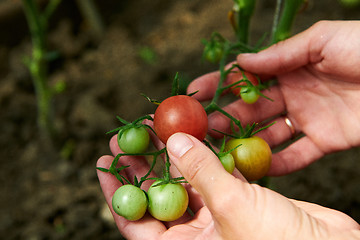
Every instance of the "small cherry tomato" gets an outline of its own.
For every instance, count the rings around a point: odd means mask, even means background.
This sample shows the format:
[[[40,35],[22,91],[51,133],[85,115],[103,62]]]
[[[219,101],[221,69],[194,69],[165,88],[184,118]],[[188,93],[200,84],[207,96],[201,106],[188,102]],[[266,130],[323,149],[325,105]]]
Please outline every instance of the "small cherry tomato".
[[[224,49],[223,51],[223,46],[221,43],[214,41],[213,42],[207,43],[204,48],[204,52],[203,55],[205,59],[211,63],[218,63],[221,59],[223,55]]]
[[[126,153],[141,153],[145,152],[148,147],[150,138],[148,132],[144,126],[135,126],[130,128],[122,130],[118,133],[118,144],[121,150],[125,152]]]
[[[224,155],[219,158],[225,170],[231,174],[232,174],[235,168],[235,162],[233,157],[232,154],[228,153],[229,154]]]
[[[244,86],[245,87],[241,87],[240,94],[240,95],[242,99],[245,103],[252,104],[256,102],[259,98],[260,95],[259,95],[257,91],[254,87]]]
[[[144,215],[147,209],[147,205],[148,203],[147,198],[143,190],[133,185],[127,184],[129,185],[124,185],[117,189],[114,194],[112,200],[112,205],[114,212],[130,221],[135,221],[141,219]]]
[[[154,115],[154,129],[157,135],[162,142],[166,143],[168,138],[174,133],[181,132],[189,134],[197,138],[201,141],[205,138],[208,128],[208,120],[207,115],[203,107],[200,102],[193,98],[189,96],[185,95],[177,95],[168,98],[163,101],[157,108]]]
[[[165,184],[157,186],[154,186],[160,182],[156,180],[151,186],[148,191],[148,196],[149,200],[148,209],[149,213],[155,218],[161,221],[173,221],[181,217],[185,212],[188,206],[188,201],[189,201],[187,192],[181,184],[177,183],[176,184],[170,183]]]
[[[235,149],[231,153],[234,158],[236,167],[248,181],[254,181],[259,179],[265,176],[269,170],[271,163],[272,157],[272,153],[270,148],[266,141],[261,138],[256,136],[252,136],[252,137],[240,139],[231,139],[226,143],[225,148],[227,150]]]

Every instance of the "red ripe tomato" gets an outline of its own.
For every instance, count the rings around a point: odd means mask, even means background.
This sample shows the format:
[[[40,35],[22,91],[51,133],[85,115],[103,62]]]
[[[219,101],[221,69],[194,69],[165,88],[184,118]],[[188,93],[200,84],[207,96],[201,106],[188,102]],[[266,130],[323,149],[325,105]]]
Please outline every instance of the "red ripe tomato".
[[[239,81],[243,79],[243,75],[242,72],[237,72],[230,75],[228,82],[229,85]],[[231,88],[232,93],[236,96],[240,96],[241,87],[239,86],[244,86],[247,84],[244,82],[240,82],[240,83],[232,87]],[[258,85],[258,81],[254,74],[244,71],[244,73],[247,78],[254,86]]]
[[[154,117],[154,129],[157,135],[162,142],[166,143],[168,138],[173,134],[177,132],[181,132],[189,134],[197,138],[201,141],[205,138],[208,128],[208,120],[207,115],[202,105],[195,99],[189,96],[185,95],[178,95],[167,98],[163,101],[158,107],[155,112]]]

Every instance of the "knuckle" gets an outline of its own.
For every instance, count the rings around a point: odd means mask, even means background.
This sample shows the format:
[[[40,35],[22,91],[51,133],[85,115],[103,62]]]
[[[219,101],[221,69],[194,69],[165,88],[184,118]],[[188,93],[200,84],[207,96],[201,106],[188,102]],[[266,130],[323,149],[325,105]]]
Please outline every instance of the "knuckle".
[[[210,209],[212,209],[212,213],[216,219],[227,219],[228,217],[229,212],[233,211],[233,207],[234,199],[237,199],[238,196],[234,196],[235,192],[231,191],[227,192],[225,193],[227,194],[220,194],[215,198],[210,199],[209,206]]]
[[[206,166],[207,159],[206,154],[201,154],[197,153],[194,151],[189,151],[188,153],[184,155],[182,161],[186,162],[186,165],[184,171],[183,169],[183,174],[186,180],[190,183],[197,181],[198,177]]]

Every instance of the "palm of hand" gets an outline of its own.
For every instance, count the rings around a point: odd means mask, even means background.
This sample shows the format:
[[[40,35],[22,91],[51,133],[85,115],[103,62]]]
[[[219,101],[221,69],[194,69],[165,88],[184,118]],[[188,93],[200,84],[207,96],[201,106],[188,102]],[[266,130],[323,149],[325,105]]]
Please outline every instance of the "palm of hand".
[[[309,146],[318,157],[331,152],[350,148],[360,144],[360,135],[353,132],[360,132],[360,128],[359,124],[360,118],[360,95],[358,94],[360,87],[352,83],[339,82],[335,80],[324,79],[320,79],[309,72],[301,70],[279,76],[280,87],[286,107],[288,117],[291,119],[297,130],[303,132],[305,135],[303,142],[307,141]]]

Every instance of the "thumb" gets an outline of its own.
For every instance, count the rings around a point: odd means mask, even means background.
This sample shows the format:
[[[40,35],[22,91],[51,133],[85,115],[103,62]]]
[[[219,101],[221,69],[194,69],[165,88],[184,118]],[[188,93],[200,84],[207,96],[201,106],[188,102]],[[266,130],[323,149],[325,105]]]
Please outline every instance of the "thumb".
[[[224,186],[231,185],[234,180],[235,182],[235,177],[228,173],[223,167],[217,156],[207,147],[201,142],[193,136],[182,133],[176,133],[169,138],[167,142],[167,150],[171,161],[177,168],[193,188],[197,190],[202,197],[205,203],[211,211],[211,205],[213,200],[219,198],[219,194],[224,193],[225,196],[225,191]]]

